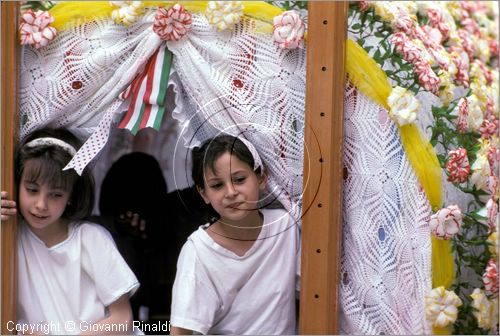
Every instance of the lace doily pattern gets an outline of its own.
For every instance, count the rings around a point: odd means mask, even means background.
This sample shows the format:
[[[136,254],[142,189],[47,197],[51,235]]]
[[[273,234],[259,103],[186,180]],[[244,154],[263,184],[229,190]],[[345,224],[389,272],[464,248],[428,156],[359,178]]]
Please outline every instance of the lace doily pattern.
[[[263,32],[260,22],[246,18],[230,32],[219,32],[208,23],[204,15],[194,15],[189,35],[179,41],[167,41],[167,46],[174,54],[171,83],[178,85],[174,115],[180,121],[190,121],[184,136],[190,148],[221,132],[242,136],[253,143],[267,166],[269,177],[269,189],[296,218],[300,218],[300,202],[302,191],[303,140],[305,93],[305,49],[283,50],[276,47],[270,34]],[[85,129],[88,137],[93,134],[67,167],[80,171],[96,156],[106,143],[112,117],[127,107],[125,103],[117,110],[120,94],[130,83],[163,41],[152,30],[155,12],[150,10],[137,22],[127,27],[114,24],[111,19],[96,20],[62,31],[56,40],[43,49],[24,48],[21,66],[21,138],[36,128],[46,124]]]
[[[269,172],[268,187],[277,198],[296,218],[300,218],[300,202],[302,191],[303,154],[305,91],[305,49],[285,50],[279,49],[273,42],[271,35],[256,32],[255,21],[243,18],[233,31],[218,32],[209,24],[204,16],[193,16],[191,31],[182,42],[168,41],[167,45],[174,55],[173,67],[176,74],[170,77],[176,86],[176,109],[173,116],[184,125],[185,145],[192,147],[209,138],[223,132],[243,137],[253,143],[261,156]]]
[[[20,96],[21,138],[34,129],[44,125],[60,126],[86,131],[86,137],[95,132],[104,115],[120,102],[118,98],[119,93],[125,89],[148,59],[157,49],[161,42],[158,36],[151,31],[151,24],[154,19],[154,11],[142,17],[139,22],[129,27],[114,24],[110,19],[97,20],[62,31],[55,40],[44,48],[36,50],[30,47],[23,48],[21,64],[20,85]],[[98,143],[88,145],[88,153],[78,158],[81,162],[77,170],[82,169],[99,151],[107,139]],[[100,129],[101,133],[109,133],[109,126],[107,130]],[[79,150],[77,156],[82,155]]]
[[[346,83],[345,99],[344,144],[344,164],[347,174],[344,183],[343,234],[340,301],[341,313],[341,332],[349,334],[422,334],[430,332],[425,322],[424,296],[431,288],[431,242],[427,221],[432,211],[424,192],[407,159],[401,144],[397,127],[389,118],[387,111],[364,96],[350,84]]]

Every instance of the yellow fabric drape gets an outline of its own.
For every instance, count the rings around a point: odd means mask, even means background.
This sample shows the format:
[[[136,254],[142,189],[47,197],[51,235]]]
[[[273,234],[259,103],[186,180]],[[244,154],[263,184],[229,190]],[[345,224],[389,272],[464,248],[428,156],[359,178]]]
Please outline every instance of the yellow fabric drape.
[[[108,1],[70,1],[57,3],[50,11],[51,14],[55,19],[52,25],[59,31],[99,19],[110,17],[113,10]],[[272,32],[272,28],[273,18],[284,11],[279,8],[271,5],[265,2],[257,1],[244,1],[244,15],[253,18],[261,23],[257,29],[259,31],[268,33]],[[182,1],[181,4],[189,11],[195,13],[205,12],[208,1]],[[143,1],[145,7],[167,7],[179,2],[173,1]]]
[[[421,184],[434,211],[440,209],[442,205],[442,177],[440,165],[433,147],[424,137],[416,125],[410,124],[399,128],[402,144],[409,160]],[[375,61],[368,55],[364,49],[355,42],[348,38],[347,43],[346,70],[352,83],[366,96],[388,109],[387,99],[391,92],[392,88],[385,73]],[[432,236],[432,282],[433,288],[441,286],[449,289],[454,277],[454,263],[450,241],[437,239]],[[452,331],[448,328],[433,328],[434,334],[448,334]]]

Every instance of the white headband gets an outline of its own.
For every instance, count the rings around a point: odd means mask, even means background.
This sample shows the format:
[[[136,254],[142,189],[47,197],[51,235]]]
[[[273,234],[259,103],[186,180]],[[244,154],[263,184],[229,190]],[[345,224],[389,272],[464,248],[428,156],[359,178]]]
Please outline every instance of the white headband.
[[[41,137],[43,138],[38,138],[31,141],[26,144],[25,146],[29,148],[39,147],[46,146],[55,146],[59,147],[68,153],[72,156],[76,155],[76,151],[74,147],[62,140],[56,138],[50,137]]]
[[[243,143],[248,149],[251,153],[252,156],[254,160],[254,165],[253,169],[254,171],[258,169],[260,167],[262,167],[263,170],[263,166],[262,161],[256,149],[253,145],[252,143],[251,143],[247,140],[241,137],[239,137],[237,138],[243,142]]]

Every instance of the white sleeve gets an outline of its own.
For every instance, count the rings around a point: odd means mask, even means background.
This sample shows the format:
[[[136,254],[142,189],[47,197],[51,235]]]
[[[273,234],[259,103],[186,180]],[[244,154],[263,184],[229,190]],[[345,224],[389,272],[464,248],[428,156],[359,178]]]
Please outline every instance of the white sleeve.
[[[82,224],[82,262],[83,270],[94,280],[98,297],[106,307],[128,292],[131,296],[138,289],[139,283],[136,277],[117,249],[115,244],[109,232],[103,227],[97,224]]]
[[[179,256],[177,266],[177,270],[172,292],[171,325],[174,326],[191,330],[205,335],[215,323],[214,319],[217,311],[220,309],[220,301],[205,268],[197,257],[195,249],[192,242],[189,239],[184,245]]]

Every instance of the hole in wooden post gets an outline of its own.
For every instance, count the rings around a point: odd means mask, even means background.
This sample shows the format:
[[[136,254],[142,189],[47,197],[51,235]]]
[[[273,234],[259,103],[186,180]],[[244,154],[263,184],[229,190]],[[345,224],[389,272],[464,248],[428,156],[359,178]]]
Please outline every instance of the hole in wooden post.
[[[324,66],[320,69],[322,69],[322,71],[326,71],[326,67]]]
[[[328,22],[327,20],[323,20],[323,24],[325,25],[329,23]]]
[[[323,206],[322,203],[318,203],[317,206],[320,208]]]
[[[320,254],[318,253],[321,253],[321,251],[322,250],[318,249],[317,248],[316,253]]]
[[[314,296],[316,299],[320,297],[318,296],[320,295],[316,294]]]
[[[322,111],[320,114],[321,117],[324,117],[325,115],[324,111],[323,113]]]
[[[323,162],[323,158],[320,158],[319,161],[320,162],[322,163]]]

